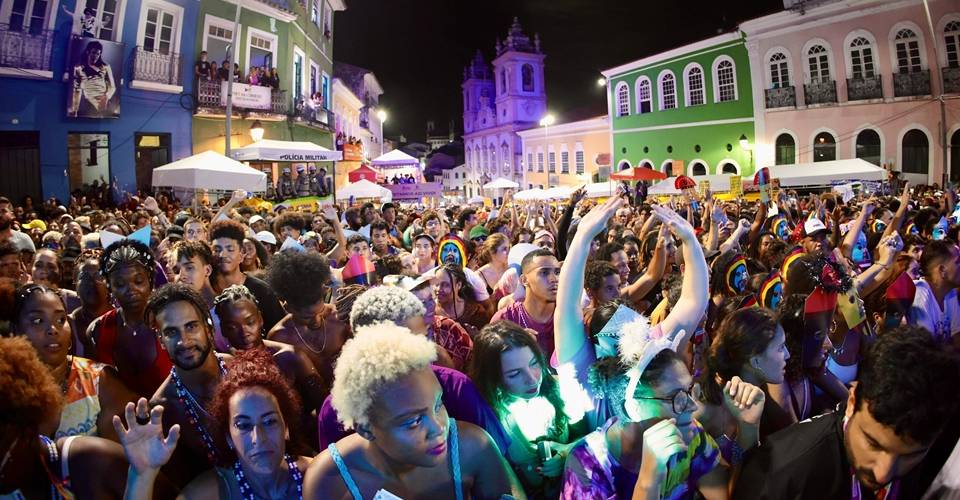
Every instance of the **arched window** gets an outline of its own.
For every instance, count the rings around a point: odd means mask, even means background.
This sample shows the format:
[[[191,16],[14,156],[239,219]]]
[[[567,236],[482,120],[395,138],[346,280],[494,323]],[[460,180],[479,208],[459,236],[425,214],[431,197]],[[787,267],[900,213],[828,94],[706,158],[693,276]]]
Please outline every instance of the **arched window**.
[[[630,168],[630,163],[626,160],[622,160],[618,165],[618,171],[622,171],[626,169]]]
[[[715,96],[715,102],[728,102],[737,100],[737,89],[734,63],[729,57],[721,56],[715,63],[714,74]]]
[[[638,78],[636,86],[637,102],[637,107],[638,113],[648,113],[652,111],[652,101],[651,82],[646,76]]]
[[[617,117],[620,117],[629,115],[630,105],[629,87],[625,82],[621,82],[617,85],[615,93],[616,93]]]
[[[815,136],[813,147],[814,162],[829,161],[836,160],[836,141],[833,135],[828,132],[821,132]]]
[[[901,147],[902,147],[902,170],[906,173],[927,174],[929,167],[929,141],[926,134],[922,131],[917,129],[912,129],[903,136]]]
[[[479,146],[475,146],[474,151],[474,168],[478,173],[481,172],[482,162],[482,156],[481,151]]]
[[[505,175],[509,173],[510,169],[510,159],[509,148],[506,143],[501,143],[501,154],[500,156],[502,165],[501,166],[501,173]]]
[[[882,161],[881,142],[879,134],[874,129],[864,129],[856,136],[855,151],[855,157],[863,159],[879,167]]]
[[[873,48],[871,42],[865,37],[859,36],[852,41],[849,47],[851,62],[851,78],[857,79],[874,78],[875,72],[873,57]]]
[[[691,166],[691,175],[698,176],[707,175],[707,168],[705,164],[699,161],[695,161]]]
[[[488,173],[495,173],[497,170],[497,154],[495,146],[491,145],[492,146],[488,146],[488,152],[490,159],[490,164],[488,169]]]
[[[673,176],[673,165],[672,161],[667,161],[662,164],[661,171],[667,175],[669,177]]]
[[[792,135],[785,133],[783,133],[776,137],[775,146],[775,165],[781,165],[796,164],[796,144]]]
[[[685,74],[685,106],[695,106],[705,104],[704,90],[703,69],[698,65],[692,64],[687,67]]]
[[[660,101],[660,110],[672,109],[676,109],[676,86],[675,77],[672,72],[666,71],[661,74],[659,79]]]
[[[960,21],[955,20],[946,24],[944,31],[945,52],[947,68],[960,68]],[[955,168],[960,168],[958,164]]]
[[[521,67],[522,83],[522,87],[523,91],[528,92],[533,92],[535,89],[533,68],[530,64],[525,64]]]
[[[898,31],[895,37],[895,51],[897,63],[897,71],[902,74],[919,72],[922,68],[919,41],[917,34],[911,28],[903,28]]]
[[[507,91],[506,68],[500,72],[500,94],[505,94]]]
[[[810,82],[828,82],[830,79],[829,54],[826,48],[822,45],[816,44],[809,49],[807,55],[807,61],[808,63]]]
[[[638,166],[642,168],[653,169],[653,165],[648,161],[644,161]]]
[[[769,59],[771,88],[775,89],[790,86],[789,69],[789,62],[786,55],[781,52],[776,52]]]
[[[738,169],[733,163],[729,162],[723,162],[719,169],[721,175],[734,175],[739,174]]]
[[[952,135],[950,141],[950,177],[952,182],[956,182],[960,177],[960,130],[956,130]]]

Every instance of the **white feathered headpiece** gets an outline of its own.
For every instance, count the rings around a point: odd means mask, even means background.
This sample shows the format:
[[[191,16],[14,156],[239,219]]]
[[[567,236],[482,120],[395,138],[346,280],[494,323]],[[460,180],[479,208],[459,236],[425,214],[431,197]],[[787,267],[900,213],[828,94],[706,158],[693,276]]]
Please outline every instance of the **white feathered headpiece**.
[[[623,326],[619,344],[620,358],[623,365],[629,367],[628,374],[628,383],[625,390],[625,402],[632,400],[644,370],[658,353],[664,350],[671,350],[676,351],[685,334],[683,329],[672,335],[667,335],[659,328],[651,328],[649,321],[646,317],[641,316],[633,321]],[[639,420],[640,416],[635,414],[634,406],[627,403],[626,408],[629,417],[633,420]]]

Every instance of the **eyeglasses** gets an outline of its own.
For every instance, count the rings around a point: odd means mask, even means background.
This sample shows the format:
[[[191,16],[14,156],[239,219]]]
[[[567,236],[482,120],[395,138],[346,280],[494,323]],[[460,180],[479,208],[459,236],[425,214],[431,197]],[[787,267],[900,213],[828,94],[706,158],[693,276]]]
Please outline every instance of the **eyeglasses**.
[[[673,412],[678,415],[688,408],[689,404],[699,399],[700,391],[699,385],[694,383],[687,389],[680,389],[671,397],[664,398],[654,397],[642,397],[638,396],[637,399],[655,400],[667,402],[671,402]]]

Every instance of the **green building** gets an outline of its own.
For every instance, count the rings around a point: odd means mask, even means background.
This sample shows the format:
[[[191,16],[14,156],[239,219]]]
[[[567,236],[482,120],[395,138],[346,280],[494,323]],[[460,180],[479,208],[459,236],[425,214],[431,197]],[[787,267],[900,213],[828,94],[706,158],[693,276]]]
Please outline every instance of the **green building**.
[[[611,166],[615,171],[634,166],[642,166],[674,175],[739,174],[743,176],[753,175],[752,145],[754,141],[753,101],[747,48],[740,32],[717,36],[603,71],[607,86],[612,159]]]
[[[250,130],[256,120],[263,126],[263,139],[308,141],[333,150],[336,118],[332,110],[333,40],[335,12],[345,10],[345,0],[202,0],[200,4],[195,52],[207,51],[208,61],[222,65],[231,44],[238,1],[242,6],[232,58],[239,66],[241,85],[234,86],[231,148],[238,148],[253,142]],[[198,82],[194,96],[194,114],[192,128],[194,152],[213,150],[223,153],[225,148],[225,83],[212,79]],[[250,84],[250,76],[255,68],[276,68],[279,79],[278,88]],[[260,166],[265,170],[272,169],[275,181],[279,173],[277,164]]]

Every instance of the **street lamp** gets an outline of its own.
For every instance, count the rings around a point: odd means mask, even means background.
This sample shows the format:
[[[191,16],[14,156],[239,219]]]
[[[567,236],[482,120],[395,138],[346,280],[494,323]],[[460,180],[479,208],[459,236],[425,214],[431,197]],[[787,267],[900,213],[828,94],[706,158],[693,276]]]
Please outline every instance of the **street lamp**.
[[[251,126],[249,132],[253,142],[258,142],[262,140],[265,131],[260,121],[256,119]]]
[[[380,151],[380,155],[384,155],[383,140],[383,132],[384,124],[387,118],[387,114],[385,110],[379,109],[377,112],[377,117],[380,123],[380,128],[379,126],[380,132],[379,137]]]
[[[553,114],[548,113],[540,120],[539,125],[543,127],[545,132],[544,139],[544,147],[547,157],[548,169],[547,167],[548,181],[549,177],[550,170],[549,166],[550,162],[549,157],[549,141],[548,134],[549,126],[555,123],[555,118]]]
[[[602,87],[606,86],[606,79],[602,77],[599,77],[597,81],[597,85],[598,87]]]

